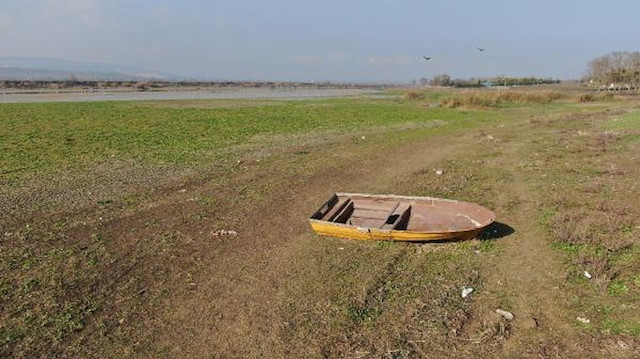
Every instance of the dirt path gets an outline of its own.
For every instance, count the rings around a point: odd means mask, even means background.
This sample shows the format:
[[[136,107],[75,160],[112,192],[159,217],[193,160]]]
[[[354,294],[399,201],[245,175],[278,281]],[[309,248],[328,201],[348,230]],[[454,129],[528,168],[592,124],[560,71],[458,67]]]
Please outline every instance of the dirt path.
[[[486,278],[485,286],[486,294],[477,299],[491,304],[495,307],[480,304],[484,313],[479,316],[482,320],[496,320],[495,309],[502,308],[515,314],[514,322],[507,322],[509,339],[505,343],[502,354],[506,357],[588,357],[583,348],[576,345],[579,341],[574,327],[570,325],[571,316],[567,311],[567,299],[561,288],[565,275],[562,262],[549,246],[548,234],[541,228],[540,222],[537,196],[522,170],[522,163],[530,157],[532,149],[530,139],[541,136],[541,129],[521,123],[494,133],[496,137],[516,134],[515,138],[500,146],[501,155],[494,160],[492,165],[500,168],[507,169],[512,179],[506,187],[501,189],[499,200],[502,208],[498,211],[498,218],[516,231],[501,241],[502,252],[486,263],[483,274]]]
[[[420,168],[457,153],[464,147],[450,138],[460,134],[427,139],[422,147],[413,145],[394,149],[394,156],[373,156],[369,153],[361,154],[345,165],[314,174],[311,178],[299,181],[289,178],[284,181],[285,185],[273,194],[272,198],[292,198],[286,206],[273,207],[273,201],[268,202],[251,212],[269,214],[263,218],[247,217],[242,221],[233,224],[234,228],[242,228],[240,235],[225,249],[206,259],[206,264],[197,276],[198,289],[197,293],[183,293],[171,299],[168,327],[173,329],[161,340],[175,352],[188,353],[188,357],[203,357],[212,352],[226,353],[232,357],[260,357],[268,353],[268,357],[296,356],[283,338],[286,327],[286,316],[281,306],[283,289],[290,281],[330,285],[320,273],[292,271],[314,260],[328,245],[335,249],[350,243],[339,239],[323,239],[322,243],[308,230],[308,214],[331,193],[342,190],[385,193],[393,191],[393,183],[399,180],[398,175]],[[390,266],[398,257],[390,254],[385,263],[378,263],[380,267]],[[337,263],[349,258],[335,259]],[[431,151],[435,145],[440,151]]]
[[[395,158],[361,158],[357,165],[316,174],[308,180],[275,192],[274,197],[301,198],[265,220],[249,218],[235,224],[244,232],[223,251],[208,259],[197,278],[198,288],[197,293],[184,293],[171,299],[168,328],[174,329],[162,340],[176,352],[189,353],[194,358],[213,352],[227,353],[233,356],[257,357],[268,352],[275,358],[291,355],[282,333],[286,331],[286,314],[282,312],[281,295],[288,282],[315,282],[330,285],[315,273],[294,273],[293,269],[321,254],[327,243],[343,244],[332,239],[320,245],[309,232],[306,221],[308,209],[321,202],[324,194],[343,189],[367,192],[390,192],[401,179],[398,175],[438,164],[443,158],[470,157],[491,149],[478,142],[475,130],[462,135],[458,134],[454,142],[448,135],[398,149]],[[576,344],[580,342],[565,306],[566,298],[560,289],[564,276],[562,264],[550,247],[548,240],[537,219],[536,196],[519,167],[520,161],[529,154],[528,139],[536,135],[534,127],[521,123],[513,123],[494,132],[498,138],[514,132],[520,134],[498,147],[502,154],[492,160],[491,166],[507,169],[512,179],[505,187],[496,188],[499,220],[515,229],[515,233],[502,239],[500,253],[489,258],[482,267],[481,275],[484,279],[484,290],[474,299],[477,307],[466,330],[469,340],[482,342],[483,330],[502,321],[495,313],[495,308],[504,308],[516,314],[513,322],[503,322],[508,339],[489,350],[464,349],[485,356],[492,352],[507,357],[585,357],[584,351]],[[270,213],[272,204],[268,203],[253,213]],[[372,163],[386,170],[374,171]],[[398,258],[389,255],[387,265]]]
[[[306,219],[310,208],[323,201],[325,194],[344,189],[367,192],[390,192],[403,179],[401,174],[412,173],[417,169],[434,166],[444,159],[471,157],[492,149],[478,142],[476,130],[463,135],[443,136],[396,150],[394,158],[374,157],[358,159],[357,164],[314,174],[311,178],[298,182],[290,178],[284,182],[290,185],[275,192],[272,198],[298,198],[263,220],[249,216],[233,224],[243,232],[221,251],[205,259],[205,264],[194,278],[198,291],[180,293],[171,299],[165,333],[162,340],[175,353],[189,353],[188,357],[202,357],[214,352],[240,357],[259,357],[267,352],[271,358],[292,355],[290,344],[282,339],[286,336],[287,316],[282,306],[284,289],[291,282],[315,283],[329,285],[320,273],[305,273],[294,270],[312,261],[330,246],[342,246],[344,242],[330,239],[322,243],[309,233]],[[474,297],[475,311],[465,329],[469,347],[461,346],[461,353],[475,353],[481,357],[496,355],[503,357],[588,357],[590,353],[578,345],[581,341],[566,307],[567,299],[561,288],[565,273],[561,262],[549,246],[549,241],[539,222],[536,195],[519,165],[531,152],[529,138],[544,134],[534,126],[515,122],[494,131],[494,137],[512,137],[498,146],[500,153],[488,165],[507,170],[511,180],[504,186],[495,188],[498,217],[500,221],[512,227],[516,232],[500,240],[500,252],[487,258],[481,266],[483,290]],[[507,339],[493,346],[486,344],[487,328],[500,328]],[[513,322],[502,320],[495,312],[495,308],[503,308],[516,314]],[[391,266],[403,253],[387,256],[380,267]],[[272,203],[268,202],[251,213],[272,213]],[[385,171],[375,171],[374,163]],[[473,342],[485,344],[474,348]],[[341,259],[331,257],[337,264]]]

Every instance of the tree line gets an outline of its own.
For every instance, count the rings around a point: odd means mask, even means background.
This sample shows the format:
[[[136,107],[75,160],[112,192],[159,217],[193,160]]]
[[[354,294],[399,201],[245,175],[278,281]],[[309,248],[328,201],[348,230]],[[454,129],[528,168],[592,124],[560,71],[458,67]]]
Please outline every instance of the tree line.
[[[454,79],[446,73],[434,76],[431,80],[424,78],[420,79],[419,83],[424,86],[425,85],[464,88],[491,87],[494,86],[526,86],[548,84],[556,84],[560,82],[560,80],[549,78],[527,77],[514,77],[500,76],[484,78],[480,77],[473,77],[466,79]]]
[[[588,69],[584,80],[590,84],[602,87],[637,89],[640,84],[640,52],[614,52],[595,58],[588,63]]]

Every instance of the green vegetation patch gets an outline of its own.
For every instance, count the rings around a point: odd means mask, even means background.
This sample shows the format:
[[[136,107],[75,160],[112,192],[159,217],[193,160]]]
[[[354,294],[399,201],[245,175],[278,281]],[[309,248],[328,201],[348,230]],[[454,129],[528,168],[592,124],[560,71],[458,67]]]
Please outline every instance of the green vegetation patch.
[[[640,128],[640,111],[633,111],[617,118],[615,118],[609,122],[607,127],[612,130],[629,129],[636,129]]]
[[[486,114],[420,108],[406,105],[392,100],[353,100],[340,99],[316,101],[290,101],[275,105],[216,107],[212,108],[186,107],[181,103],[176,108],[138,103],[99,102],[91,103],[0,104],[0,175],[18,177],[30,172],[45,172],[116,161],[128,161],[179,164],[186,164],[219,158],[229,148],[254,141],[265,141],[271,136],[287,136],[299,134],[337,135],[359,130],[406,124],[424,124],[445,118],[449,121],[460,121],[464,124],[489,118]]]

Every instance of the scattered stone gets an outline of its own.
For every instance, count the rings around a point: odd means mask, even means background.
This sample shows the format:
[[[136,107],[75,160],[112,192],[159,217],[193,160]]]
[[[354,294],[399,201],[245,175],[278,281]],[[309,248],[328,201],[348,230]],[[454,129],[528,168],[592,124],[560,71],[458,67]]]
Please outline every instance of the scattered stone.
[[[496,309],[496,313],[500,315],[506,319],[508,320],[512,320],[514,319],[514,315],[510,312],[500,309]]]
[[[587,279],[591,279],[592,277],[592,276],[588,271],[584,271],[584,275]]]
[[[474,290],[473,288],[469,287],[465,288],[463,288],[461,293],[461,297],[464,298],[468,297]]]
[[[576,320],[583,324],[589,324],[590,322],[590,320],[586,318],[581,317],[577,317]]]
[[[617,342],[618,346],[624,349],[627,349],[629,345],[623,341],[622,340],[618,340]]]
[[[442,170],[437,170],[436,169],[435,174],[439,176],[443,174],[445,172]]]
[[[186,189],[182,189],[177,192],[182,193],[184,193],[188,191]]]
[[[495,140],[493,139],[495,138],[491,135],[487,135],[486,138],[491,141]]]
[[[228,230],[223,229],[216,231],[212,232],[212,235],[217,237],[218,236],[226,236],[224,235],[236,236],[238,233],[234,230]]]
[[[479,250],[474,250],[474,253],[479,254],[482,252]]]

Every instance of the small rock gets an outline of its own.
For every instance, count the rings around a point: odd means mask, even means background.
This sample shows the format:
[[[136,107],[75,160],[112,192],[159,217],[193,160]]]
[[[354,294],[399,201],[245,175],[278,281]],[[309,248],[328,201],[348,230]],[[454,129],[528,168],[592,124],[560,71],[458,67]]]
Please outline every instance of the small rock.
[[[486,138],[489,140],[493,141],[494,139],[495,138],[491,135],[487,135]]]
[[[188,191],[186,189],[182,189],[177,192],[182,193],[184,193]]]
[[[344,250],[344,247],[339,247],[338,250]]]
[[[367,138],[364,136],[362,136],[361,139],[364,140]]]
[[[222,230],[218,230],[211,233],[214,236],[222,236],[227,235],[236,236],[238,233],[234,230],[230,230],[220,229]]]
[[[589,324],[590,322],[590,320],[586,318],[581,317],[577,317],[576,320],[583,324]]]
[[[468,297],[474,290],[473,288],[469,287],[465,288],[463,288],[461,293],[461,297],[464,298]]]
[[[474,250],[474,253],[479,254],[482,252],[479,250]]]
[[[496,313],[500,315],[506,319],[508,320],[512,320],[514,319],[514,315],[510,312],[500,309],[496,309]]]
[[[592,277],[592,276],[588,271],[584,271],[584,276],[589,279],[593,278]]]
[[[437,170],[436,169],[435,174],[439,176],[443,174],[445,172],[442,170]]]

